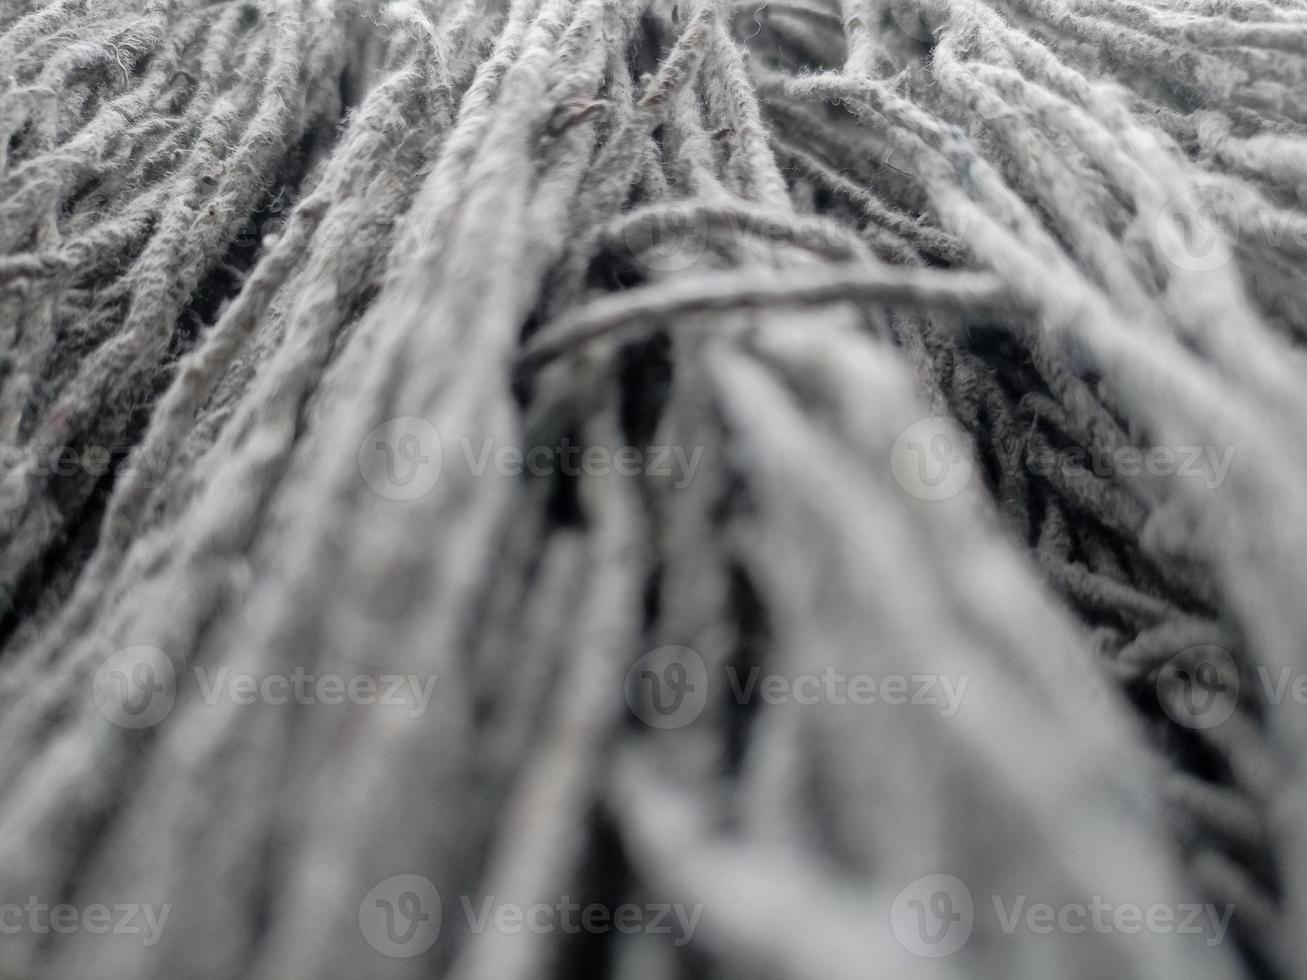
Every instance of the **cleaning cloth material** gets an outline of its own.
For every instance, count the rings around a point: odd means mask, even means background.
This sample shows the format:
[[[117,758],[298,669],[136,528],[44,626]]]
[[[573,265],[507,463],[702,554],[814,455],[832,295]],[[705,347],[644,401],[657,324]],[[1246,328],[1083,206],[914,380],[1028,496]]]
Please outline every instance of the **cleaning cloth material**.
[[[1307,547],[1307,5],[1300,0],[394,0],[0,0],[0,976],[3,980],[700,978],[1299,978],[1307,975],[1307,606],[1302,595]]]

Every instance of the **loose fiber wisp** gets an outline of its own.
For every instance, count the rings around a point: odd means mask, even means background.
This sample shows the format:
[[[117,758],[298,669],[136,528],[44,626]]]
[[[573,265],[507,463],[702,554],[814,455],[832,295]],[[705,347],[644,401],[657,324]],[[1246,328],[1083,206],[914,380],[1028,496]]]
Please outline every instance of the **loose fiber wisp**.
[[[1268,0],[0,0],[0,977],[4,980],[898,978],[1303,978],[1307,957],[1307,1]]]

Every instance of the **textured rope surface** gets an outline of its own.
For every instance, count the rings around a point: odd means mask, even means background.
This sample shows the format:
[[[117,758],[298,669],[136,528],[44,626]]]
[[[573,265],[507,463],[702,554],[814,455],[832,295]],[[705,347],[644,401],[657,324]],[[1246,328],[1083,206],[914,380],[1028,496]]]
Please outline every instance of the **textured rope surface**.
[[[748,977],[1307,977],[1307,606],[1301,595],[1307,540],[1307,2],[1295,0],[394,0],[0,0],[0,978],[317,978]]]

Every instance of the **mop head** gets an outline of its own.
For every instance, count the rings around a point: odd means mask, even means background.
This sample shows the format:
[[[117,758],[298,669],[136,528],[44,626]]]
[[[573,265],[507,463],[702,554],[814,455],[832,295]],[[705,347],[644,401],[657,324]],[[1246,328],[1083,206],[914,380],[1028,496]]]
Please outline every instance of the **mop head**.
[[[1307,384],[1307,1],[1255,0],[0,0],[0,980],[492,980],[1301,978],[1307,975]]]

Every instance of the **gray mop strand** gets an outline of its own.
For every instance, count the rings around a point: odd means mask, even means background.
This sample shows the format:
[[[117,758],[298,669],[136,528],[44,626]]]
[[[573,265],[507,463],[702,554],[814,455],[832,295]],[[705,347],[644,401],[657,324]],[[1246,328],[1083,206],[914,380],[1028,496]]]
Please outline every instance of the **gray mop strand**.
[[[0,0],[0,980],[480,978],[1297,978],[1307,972],[1307,605],[1300,596],[1307,530],[1307,0]]]

